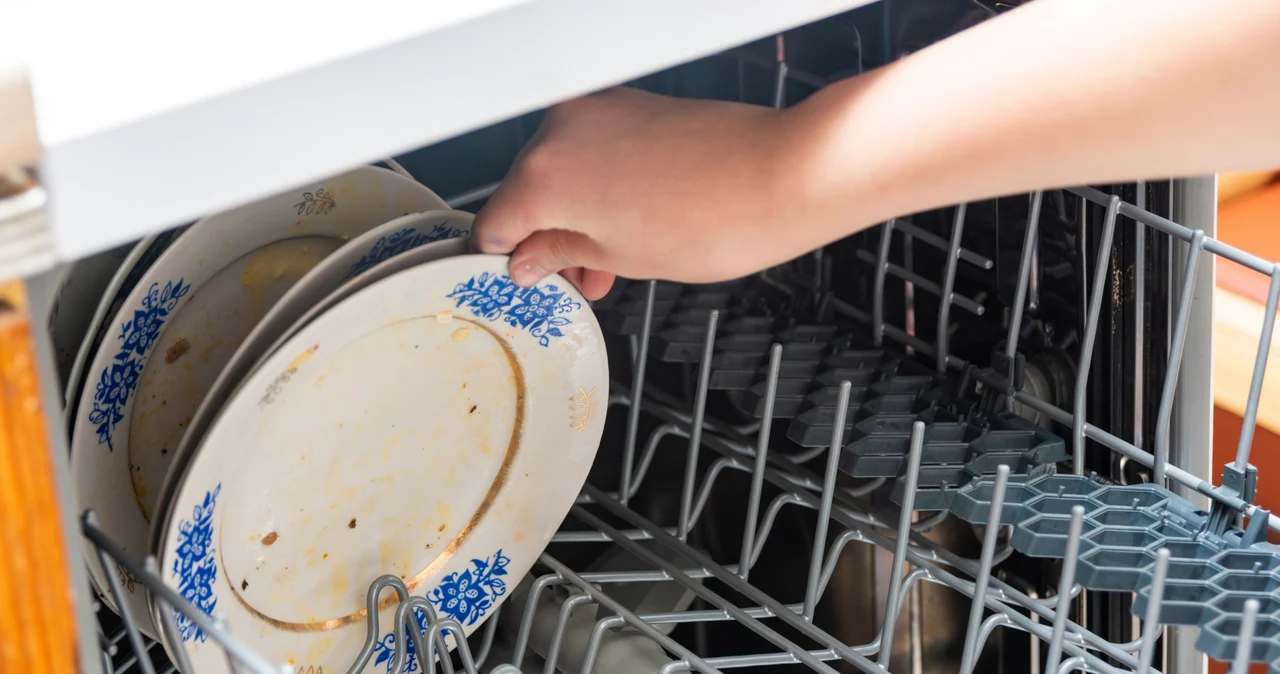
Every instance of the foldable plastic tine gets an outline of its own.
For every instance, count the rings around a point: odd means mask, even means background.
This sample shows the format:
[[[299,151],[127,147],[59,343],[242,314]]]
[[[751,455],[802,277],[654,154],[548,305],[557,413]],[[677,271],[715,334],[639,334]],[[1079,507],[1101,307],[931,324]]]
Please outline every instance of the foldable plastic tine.
[[[1097,333],[1103,294],[1109,275],[1110,252],[1116,220],[1121,201],[1119,197],[1113,195],[1109,203],[1097,254],[1096,269],[1088,306],[1088,312],[1075,385],[1072,415],[1072,452],[1073,472],[1078,475],[1084,475],[1085,415],[1086,390]]]
[[[949,347],[949,334],[950,313],[954,297],[954,283],[959,260],[960,244],[966,216],[967,204],[958,204],[956,210],[949,245],[943,285],[939,300],[940,304],[938,313],[936,366],[939,373],[945,373],[948,365]]]
[[[678,536],[681,541],[686,541],[691,523],[691,510],[706,404],[714,350],[719,311],[711,310],[708,317],[707,330],[695,399],[695,403],[690,430],[690,439],[681,497],[680,518],[678,525]]]
[[[1140,665],[1136,674],[1148,674],[1155,650],[1155,642],[1159,636],[1160,628],[1159,618],[1168,566],[1171,554],[1167,548],[1162,548],[1157,554],[1143,627],[1142,640],[1139,655]]]
[[[1277,303],[1280,298],[1280,264],[1272,270],[1259,345],[1251,378],[1250,388],[1247,400],[1235,462],[1235,467],[1243,472],[1247,467],[1254,433],[1259,402],[1270,349],[1277,310]]]
[[[143,674],[156,674],[132,611],[129,602],[125,596],[119,579],[111,567],[109,555],[99,546],[93,545],[94,551],[108,584],[108,588],[125,629],[131,646],[136,655],[139,666]],[[97,529],[97,520],[95,512],[87,511],[83,517],[83,522]]]
[[[919,475],[925,432],[925,423],[917,420],[913,425],[910,443],[910,450],[905,487],[902,498],[902,505],[897,530],[897,540],[891,567],[890,586],[887,596],[891,598],[898,596],[902,583],[902,573],[911,532],[911,524]],[[898,612],[895,601],[889,600],[887,604],[885,618],[881,631],[881,648],[878,659],[879,666],[889,670],[895,626]]]
[[[1255,599],[1250,599],[1245,602],[1238,638],[1231,674],[1248,674],[1253,639],[1255,634],[1256,620],[1261,604]]]
[[[156,597],[159,608],[157,612],[162,622],[160,626],[163,637],[170,647],[168,650],[175,656],[176,664],[181,672],[187,673],[193,671],[186,649],[182,647],[173,608],[160,597]],[[144,561],[144,570],[160,578],[158,563],[154,556],[148,556]]]
[[[963,674],[969,674],[972,670],[979,646],[979,636],[985,605],[985,599],[999,531],[1010,468],[1002,464],[997,469],[983,541],[978,570],[975,576],[975,586],[959,672]]]
[[[817,601],[818,585],[820,580],[830,516],[835,489],[836,476],[843,447],[843,435],[852,382],[846,380],[841,382],[837,399],[837,405],[827,463],[825,470],[823,488],[806,586],[803,614],[806,619],[812,620]]]
[[[620,480],[619,500],[623,505],[627,505],[630,495],[631,479],[639,424],[644,385],[644,378],[652,327],[652,322],[656,298],[656,281],[649,281],[647,285],[645,307],[638,350],[633,367],[633,378],[630,403]]]
[[[776,399],[777,388],[782,356],[782,345],[775,343],[770,350],[770,355],[763,414],[758,435],[754,466],[752,473],[748,504],[739,561],[738,574],[743,580],[747,580],[753,559],[752,552],[755,542],[755,531],[757,527],[772,420]]]
[[[885,286],[889,263],[888,259],[894,230],[897,220],[891,219],[883,225],[875,272],[872,305],[872,333],[873,343],[877,346],[882,346],[885,332],[884,303]]]
[[[1188,250],[1177,314],[1168,361],[1169,365],[1163,386],[1156,427],[1155,448],[1152,483],[1158,486],[1164,486],[1170,439],[1170,429],[1174,395],[1179,374],[1190,316],[1190,310],[1201,252],[1203,248],[1205,236],[1203,230],[1196,230],[1193,234]]]
[[[1061,657],[1063,641],[1071,603],[1071,596],[1078,557],[1084,510],[1083,506],[1077,505],[1072,508],[1065,553],[1054,612],[1054,619],[1045,672],[1057,672]]]
[[[1013,359],[1016,354],[1028,288],[1032,273],[1032,255],[1038,244],[1038,227],[1043,198],[1043,191],[1036,191],[1032,195],[1022,249],[1014,301],[1012,305],[1012,314],[1006,340],[1005,355],[1010,359],[1010,367],[1013,368]],[[1006,402],[1009,409],[1013,409],[1014,401],[1010,395]],[[1010,382],[1014,373],[1010,372]]]

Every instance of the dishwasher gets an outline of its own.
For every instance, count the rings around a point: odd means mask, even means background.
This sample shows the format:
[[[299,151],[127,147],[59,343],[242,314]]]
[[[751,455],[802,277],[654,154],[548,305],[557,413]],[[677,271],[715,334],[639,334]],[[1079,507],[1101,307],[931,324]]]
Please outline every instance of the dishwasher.
[[[375,661],[376,621],[350,672],[709,672],[734,670],[852,672],[1205,672],[1225,661],[1280,671],[1280,550],[1266,541],[1280,520],[1252,503],[1258,476],[1248,456],[1280,289],[1276,266],[1214,239],[1216,181],[1206,177],[1048,190],[905,215],[748,278],[705,286],[622,279],[593,306],[607,340],[612,379],[604,436],[586,485],[548,548],[487,623],[436,660],[451,621],[425,622],[411,644],[428,656],[406,659],[405,644]],[[1010,7],[994,0],[882,0],[878,3],[807,3],[803,24],[701,49],[704,55],[627,79],[626,84],[662,94],[788,106],[832,82],[897,59]],[[1227,258],[1271,279],[1267,310],[1237,458],[1226,466],[1211,465],[1211,313],[1215,258]],[[464,131],[394,156],[399,165],[462,211],[481,208],[557,94],[522,112],[472,122]],[[228,672],[321,674],[324,670],[269,662],[164,584],[153,559],[130,558],[64,495],[70,558],[101,562],[118,597],[122,584],[145,586],[226,650]],[[185,667],[103,603],[75,572],[80,631],[80,672],[168,674]],[[32,268],[33,316],[49,311],[52,274]],[[56,198],[66,167],[43,186]],[[383,578],[371,588],[371,602],[392,584]],[[45,357],[42,381],[58,386]]]

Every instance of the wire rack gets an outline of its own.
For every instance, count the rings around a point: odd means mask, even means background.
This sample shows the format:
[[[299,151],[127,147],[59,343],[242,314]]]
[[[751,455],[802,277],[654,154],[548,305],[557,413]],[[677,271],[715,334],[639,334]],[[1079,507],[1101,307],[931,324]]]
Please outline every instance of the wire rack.
[[[927,536],[950,512],[918,513],[915,504],[927,429],[923,421],[912,425],[896,505],[869,497],[886,479],[851,486],[841,475],[849,384],[842,385],[826,446],[795,453],[772,448],[774,413],[784,356],[780,344],[769,348],[761,414],[756,422],[732,423],[708,414],[709,387],[720,313],[708,311],[691,390],[680,396],[647,382],[659,285],[648,281],[643,290],[639,332],[633,343],[628,382],[615,382],[607,414],[624,427],[616,491],[588,484],[532,574],[478,632],[463,640],[458,622],[440,618],[422,597],[412,598],[397,577],[378,578],[368,589],[371,608],[387,591],[399,594],[395,633],[409,633],[423,669],[434,671],[615,671],[627,660],[638,671],[719,671],[749,667],[791,665],[816,671],[889,672],[903,609],[925,584],[946,586],[970,602],[959,672],[972,672],[984,647],[999,630],[1025,633],[1031,645],[1025,671],[1150,671],[1164,625],[1171,552],[1157,543],[1140,636],[1129,643],[1113,643],[1071,618],[1070,607],[1086,588],[1076,580],[1083,548],[1089,547],[1086,510],[1081,504],[1057,515],[1064,525],[1057,590],[1046,597],[992,570],[1013,552],[1009,511],[1028,476],[1014,476],[1006,464],[976,483],[988,490],[969,516],[978,526],[980,554],[968,558]],[[1107,210],[1085,307],[1087,318],[1070,409],[1062,409],[1015,386],[1020,329],[1038,260],[1043,193],[1029,194],[1029,213],[1002,363],[980,369],[952,354],[953,308],[981,316],[985,299],[956,293],[957,268],[963,264],[990,270],[992,260],[960,246],[967,208],[957,207],[949,236],[937,236],[903,219],[884,224],[878,250],[858,253],[875,270],[871,311],[832,299],[834,313],[862,323],[873,341],[927,358],[939,375],[969,377],[996,406],[1024,406],[1072,429],[1068,442],[1073,472],[1083,475],[1085,442],[1090,440],[1152,470],[1154,485],[1178,484],[1208,498],[1213,505],[1197,535],[1229,536],[1240,517],[1249,518],[1253,542],[1260,526],[1280,532],[1280,519],[1252,504],[1254,471],[1247,462],[1280,290],[1278,267],[1093,187],[1070,192]],[[1122,216],[1187,246],[1152,452],[1085,421],[1086,397],[1117,220]],[[1217,485],[1168,463],[1171,419],[1196,276],[1204,271],[1202,251],[1236,262],[1272,279],[1238,452]],[[171,665],[139,630],[120,597],[123,583],[139,583],[155,596],[165,635],[175,634],[173,611],[180,611],[226,651],[231,672],[322,674],[268,661],[246,647],[218,617],[205,615],[163,582],[153,559],[132,560],[95,527],[93,513],[85,513],[81,527],[92,558],[103,565],[121,620],[104,611],[99,639],[105,672],[190,672],[180,647],[168,650],[179,660]],[[865,643],[847,643],[815,620],[821,603],[841,600],[830,583],[842,553],[861,545],[888,555],[890,570],[877,634]],[[752,571],[779,534],[780,515],[791,509],[812,513],[811,548],[790,552],[806,559],[803,591],[775,597]],[[735,472],[750,483],[741,506],[741,545],[736,554],[712,555],[690,541],[714,492]],[[937,333],[930,339],[886,320],[886,288],[892,280],[938,298]],[[717,656],[672,635],[675,628],[733,622],[755,635],[753,651]],[[1259,600],[1250,597],[1239,608],[1237,622],[1218,630],[1234,647],[1235,672],[1267,656],[1253,636],[1259,627]],[[906,236],[945,253],[946,265],[934,279],[890,258],[893,236]],[[646,489],[679,483],[678,513],[660,525],[634,506]],[[561,554],[584,546],[623,551],[632,561],[626,569],[588,570]],[[781,105],[786,82],[820,83],[825,80],[788,68],[779,39],[775,103]],[[660,447],[682,446],[684,469],[679,476],[656,475],[652,467]],[[369,610],[368,641],[348,671],[366,671],[379,633],[376,610]],[[409,671],[407,640],[399,638],[388,672]],[[639,587],[641,596],[672,591],[682,599],[656,604],[627,600]],[[451,201],[456,206],[483,200],[494,188],[486,185]],[[416,629],[415,611],[425,618],[426,632]]]

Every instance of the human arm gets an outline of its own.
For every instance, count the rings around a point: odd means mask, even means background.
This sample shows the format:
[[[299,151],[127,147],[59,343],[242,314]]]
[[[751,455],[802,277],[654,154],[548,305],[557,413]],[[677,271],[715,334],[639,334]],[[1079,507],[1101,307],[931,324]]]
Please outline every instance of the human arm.
[[[521,284],[562,269],[591,298],[605,293],[614,275],[696,282],[719,281],[757,271],[897,215],[1039,188],[1207,173],[1280,165],[1280,3],[1273,0],[1036,0],[880,69],[832,85],[785,112],[733,103],[678,100],[622,89],[569,102],[555,108],[476,222],[474,240],[482,251],[512,253],[512,275]]]

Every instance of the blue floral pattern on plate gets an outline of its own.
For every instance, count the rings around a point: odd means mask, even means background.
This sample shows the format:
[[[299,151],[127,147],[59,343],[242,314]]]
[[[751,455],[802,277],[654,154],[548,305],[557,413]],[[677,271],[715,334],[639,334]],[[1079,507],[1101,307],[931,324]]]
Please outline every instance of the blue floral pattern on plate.
[[[567,315],[581,308],[581,304],[555,285],[549,284],[527,288],[518,287],[507,275],[485,272],[457,285],[447,297],[455,300],[457,307],[467,306],[475,316],[492,321],[502,320],[509,325],[527,331],[538,340],[541,346],[548,347],[551,339],[565,336],[561,328],[573,323]]]
[[[216,500],[221,488],[220,482],[212,491],[206,492],[203,502],[194,506],[191,520],[180,520],[176,544],[177,549],[172,571],[176,577],[178,594],[208,615],[212,615],[218,601],[213,591],[218,572],[213,544],[213,517]],[[204,642],[207,636],[197,625],[176,609],[174,613],[180,638],[184,643],[193,640]]]
[[[446,221],[434,224],[429,231],[423,232],[414,227],[406,227],[396,232],[379,238],[365,255],[350,267],[343,281],[348,280],[390,258],[427,243],[469,235],[469,230],[454,227]]]
[[[158,283],[153,283],[132,318],[122,324],[122,332],[117,338],[121,344],[111,363],[101,370],[96,386],[92,409],[87,417],[95,426],[99,444],[107,444],[110,451],[114,451],[113,440],[114,427],[124,418],[123,410],[136,386],[146,362],[145,357],[158,339],[162,327],[181,299],[189,293],[191,286],[180,279],[168,282],[161,288]]]
[[[496,604],[496,600],[507,593],[507,584],[501,577],[508,575],[507,567],[511,560],[499,548],[490,559],[471,559],[471,567],[463,571],[447,575],[427,596],[441,619],[454,618],[464,627],[473,625],[490,611]],[[375,665],[385,664],[386,671],[390,674],[395,654],[396,635],[393,630],[375,644]],[[406,638],[407,658],[399,674],[408,674],[417,670],[418,664],[415,645],[406,625],[404,634]],[[413,612],[421,634],[425,635],[429,628],[425,612],[419,609]]]

